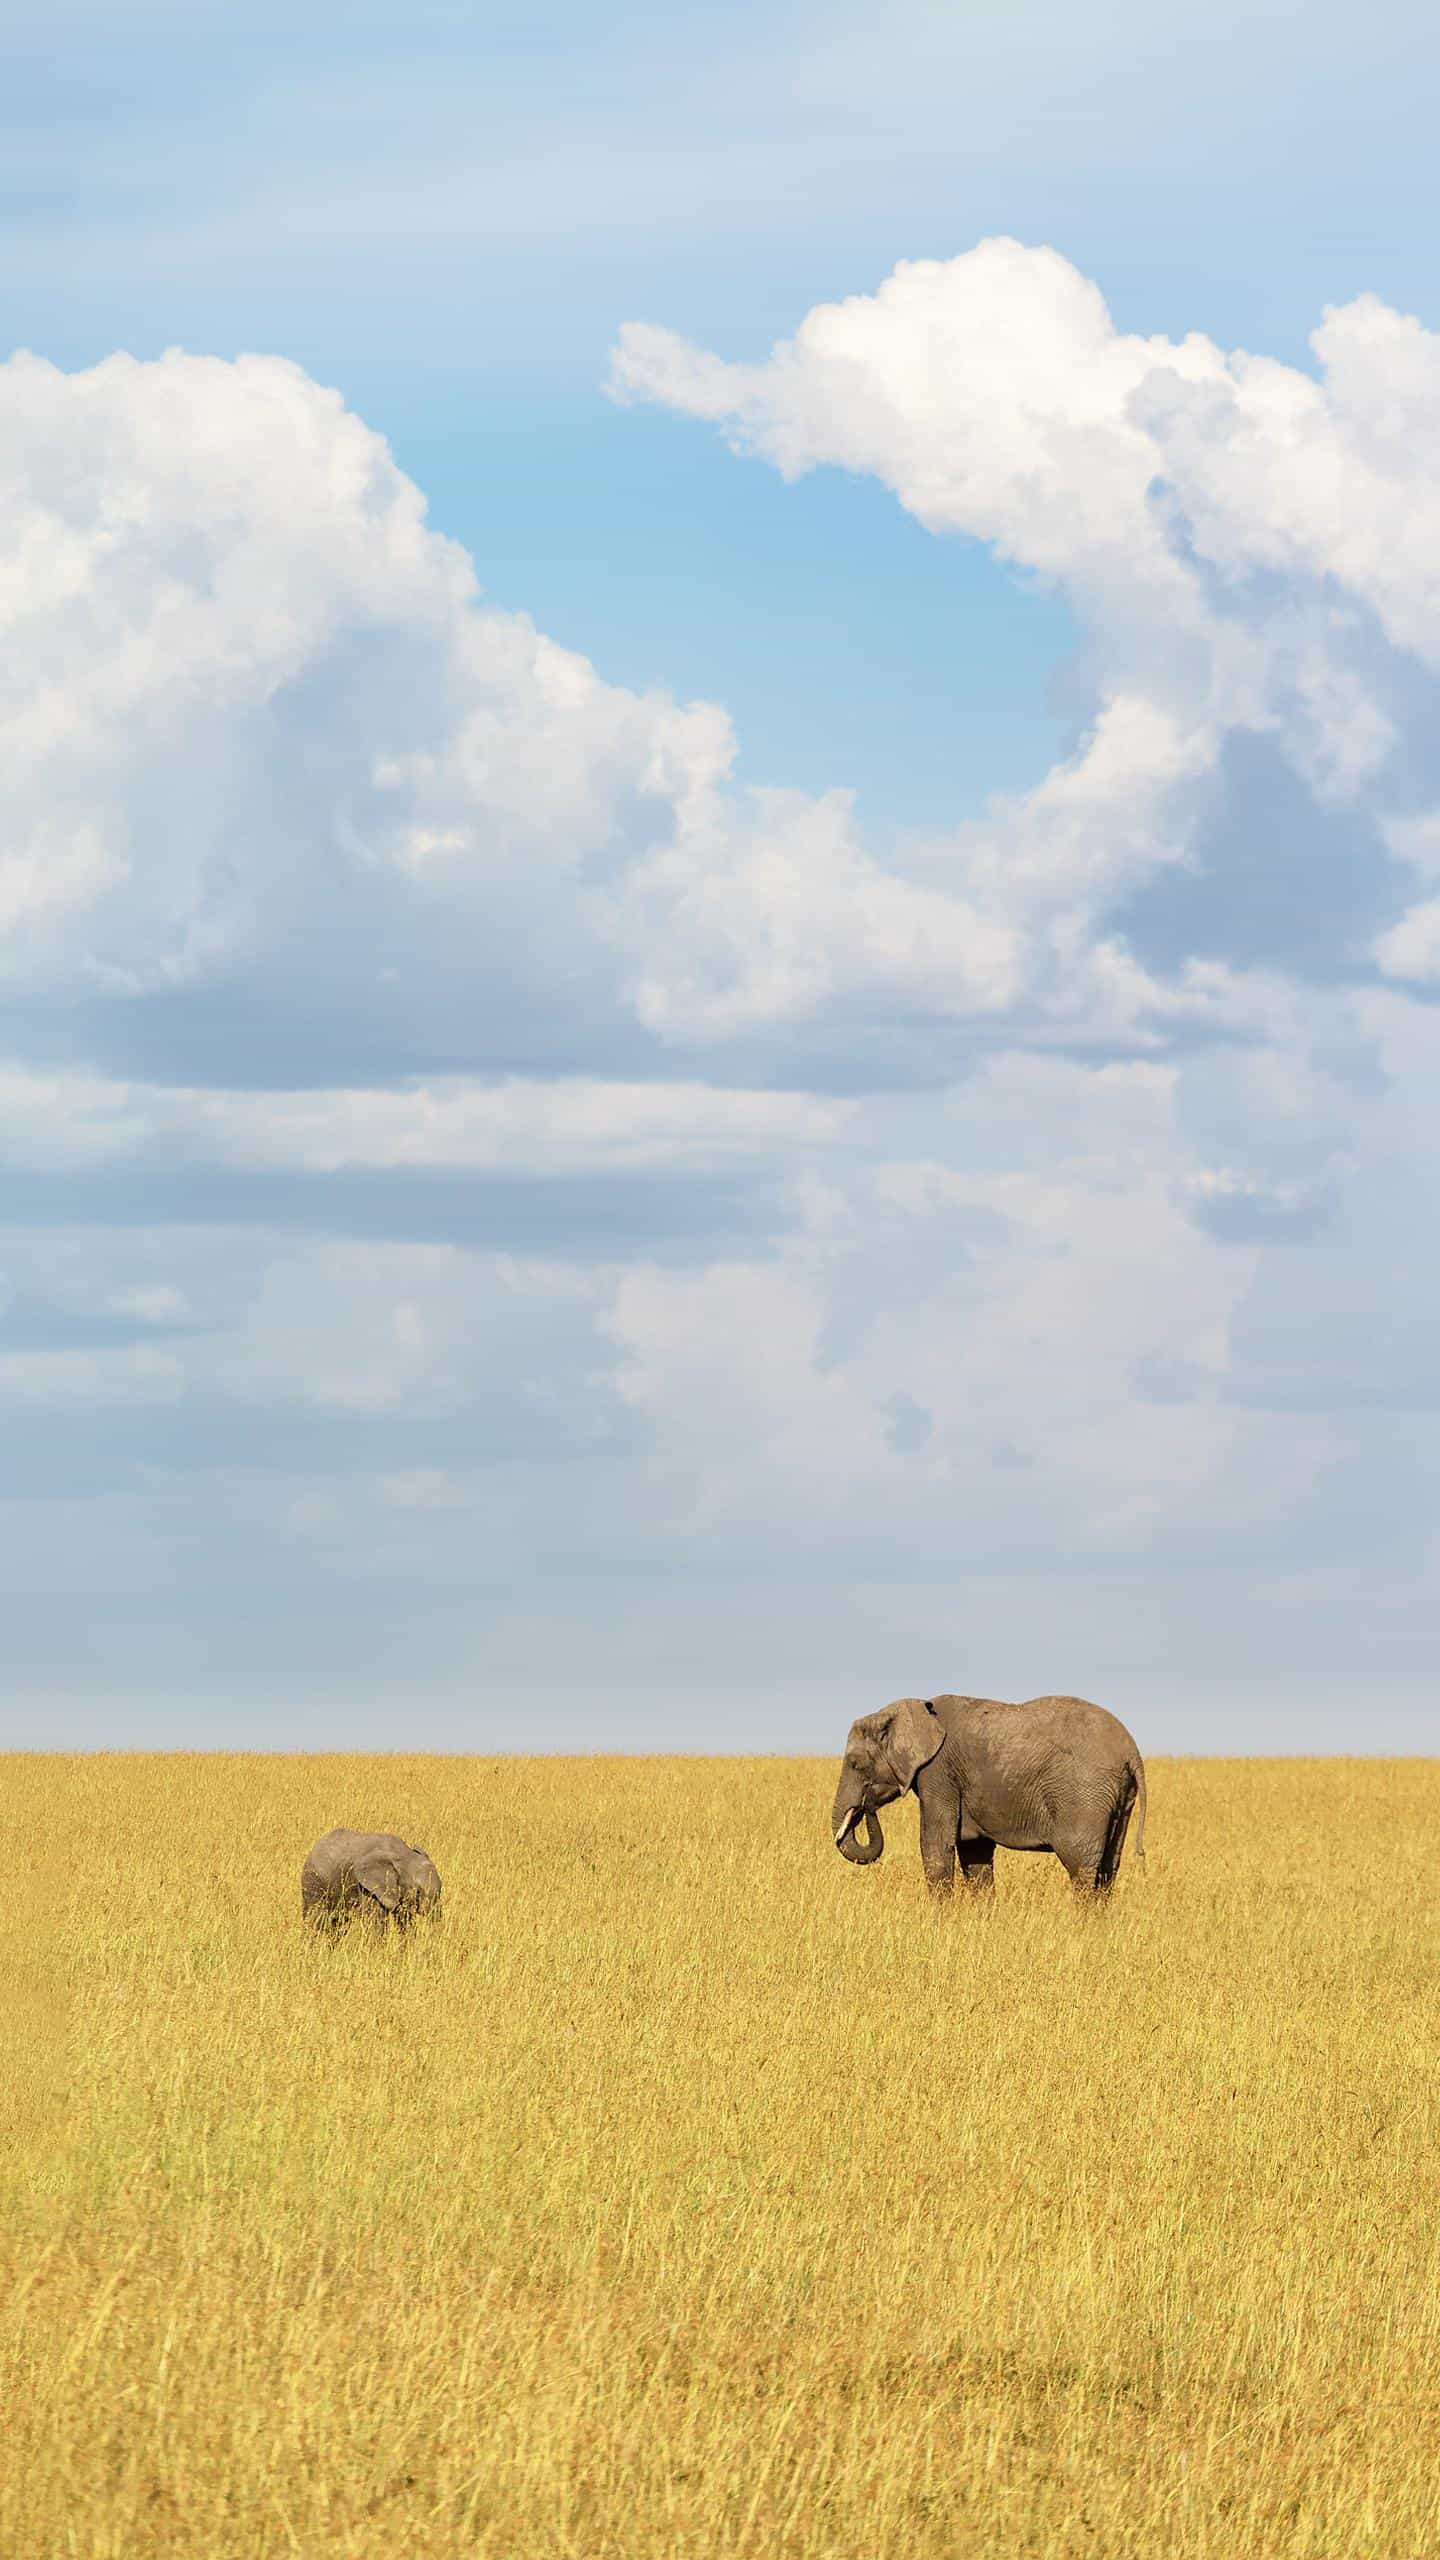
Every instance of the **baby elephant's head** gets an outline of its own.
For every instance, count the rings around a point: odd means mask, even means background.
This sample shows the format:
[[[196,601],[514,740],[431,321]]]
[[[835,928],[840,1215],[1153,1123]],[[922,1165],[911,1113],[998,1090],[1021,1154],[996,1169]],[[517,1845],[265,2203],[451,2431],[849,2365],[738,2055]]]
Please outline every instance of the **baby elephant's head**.
[[[389,1843],[372,1847],[354,1864],[354,1885],[384,1915],[403,1927],[421,1914],[438,1919],[441,1900],[441,1879],[427,1854],[417,1847]]]

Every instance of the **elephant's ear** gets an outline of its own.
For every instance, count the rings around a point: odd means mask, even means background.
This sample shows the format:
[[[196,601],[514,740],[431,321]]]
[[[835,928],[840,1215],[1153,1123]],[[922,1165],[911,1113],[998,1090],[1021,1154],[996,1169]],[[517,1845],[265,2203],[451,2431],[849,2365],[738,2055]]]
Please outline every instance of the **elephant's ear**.
[[[371,1850],[355,1862],[353,1872],[354,1884],[373,1899],[388,1913],[395,1912],[401,1897],[401,1882],[396,1862],[392,1856],[380,1850]]]
[[[441,1883],[437,1870],[426,1852],[412,1846],[409,1853],[407,1882],[419,1900],[438,1899],[441,1891]]]
[[[944,1740],[944,1731],[931,1706],[922,1699],[906,1699],[898,1702],[891,1711],[882,1746],[903,1788],[909,1788],[921,1768],[937,1755]]]

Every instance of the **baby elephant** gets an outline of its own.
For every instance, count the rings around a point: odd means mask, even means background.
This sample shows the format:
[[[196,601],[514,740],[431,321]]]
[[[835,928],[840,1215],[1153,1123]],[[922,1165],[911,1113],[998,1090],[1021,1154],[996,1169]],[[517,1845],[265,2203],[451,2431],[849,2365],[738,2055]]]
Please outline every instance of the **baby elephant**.
[[[391,1834],[360,1833],[340,1827],[323,1836],[308,1853],[301,1873],[302,1914],[319,1926],[341,1927],[357,1914],[366,1914],[380,1926],[391,1920],[403,1928],[420,1912],[438,1917],[442,1881],[427,1854]]]

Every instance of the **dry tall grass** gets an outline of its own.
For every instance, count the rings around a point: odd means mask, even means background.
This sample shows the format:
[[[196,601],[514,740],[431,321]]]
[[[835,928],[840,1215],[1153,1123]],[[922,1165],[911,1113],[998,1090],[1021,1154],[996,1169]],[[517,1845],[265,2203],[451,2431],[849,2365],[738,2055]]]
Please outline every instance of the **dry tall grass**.
[[[86,2559],[559,2555],[575,2560],[953,2560],[965,2554],[1425,2560],[1440,2549],[1435,2440],[1440,2413],[1440,1763],[1151,1764],[1150,1858],[1098,1916],[1078,1918],[1054,1861],[1000,1858],[994,1910],[927,1908],[909,1808],[895,1810],[884,1864],[852,1872],[827,1842],[833,1764],[198,1758],[11,1759],[0,1771],[13,2072],[0,2307],[0,2550]],[[298,1921],[301,1853],[333,1821],[400,1828],[441,1865],[449,1914],[423,1944],[311,1943]]]

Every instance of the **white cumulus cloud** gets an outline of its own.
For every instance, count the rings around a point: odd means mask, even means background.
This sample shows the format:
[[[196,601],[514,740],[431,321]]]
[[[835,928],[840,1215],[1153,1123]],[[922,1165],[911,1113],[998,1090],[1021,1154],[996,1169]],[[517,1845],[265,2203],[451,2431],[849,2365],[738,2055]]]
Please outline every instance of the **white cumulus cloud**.
[[[1055,252],[992,239],[961,258],[902,264],[876,293],[817,308],[761,363],[725,363],[666,330],[635,323],[620,332],[611,381],[621,400],[648,399],[720,424],[737,447],[764,455],[789,477],[824,464],[877,476],[932,531],[977,538],[1065,590],[1084,627],[1090,715],[1078,752],[1035,793],[957,841],[948,883],[987,915],[1025,916],[1040,942],[1077,912],[1090,922],[1130,884],[1198,856],[1228,742],[1241,735],[1263,740],[1322,810],[1352,810],[1403,855],[1440,812],[1431,673],[1440,669],[1440,506],[1428,460],[1440,422],[1440,340],[1370,296],[1328,314],[1315,334],[1316,375],[1191,335],[1175,341],[1117,331],[1096,286]],[[1430,972],[1428,929],[1420,919],[1412,933],[1388,927],[1368,952],[1392,973]],[[1155,993],[1137,982],[1125,1002],[1142,1014]]]

